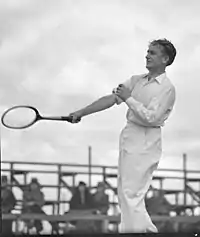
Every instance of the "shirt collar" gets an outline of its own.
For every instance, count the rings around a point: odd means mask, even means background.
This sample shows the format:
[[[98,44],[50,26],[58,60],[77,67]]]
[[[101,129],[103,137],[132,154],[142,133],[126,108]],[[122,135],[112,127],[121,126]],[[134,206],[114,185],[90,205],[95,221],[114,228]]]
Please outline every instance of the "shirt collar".
[[[163,73],[158,76],[154,78],[160,85],[164,79],[165,77],[166,79],[166,72]],[[144,78],[148,77],[148,74],[146,74],[145,73]]]

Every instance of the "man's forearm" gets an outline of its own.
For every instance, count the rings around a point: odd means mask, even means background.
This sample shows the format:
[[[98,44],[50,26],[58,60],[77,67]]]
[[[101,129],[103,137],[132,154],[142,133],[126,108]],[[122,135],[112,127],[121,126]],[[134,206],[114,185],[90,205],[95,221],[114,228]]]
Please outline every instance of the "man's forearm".
[[[81,117],[94,113],[101,111],[102,111],[111,107],[115,104],[115,97],[112,93],[111,95],[105,96],[99,99],[88,106],[76,112],[80,112],[81,113]]]

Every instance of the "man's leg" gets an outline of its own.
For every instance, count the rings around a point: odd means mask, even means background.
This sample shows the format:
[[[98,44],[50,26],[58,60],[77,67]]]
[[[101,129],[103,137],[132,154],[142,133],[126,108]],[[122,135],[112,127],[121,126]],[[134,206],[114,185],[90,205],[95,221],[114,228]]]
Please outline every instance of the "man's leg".
[[[120,157],[119,165],[118,192],[118,197],[121,210],[121,217],[120,232],[127,232],[144,233],[148,231],[153,232],[157,232],[157,228],[155,226],[152,222],[146,210],[144,199],[146,193],[151,183],[153,172],[157,167],[158,163],[154,163],[148,162],[147,164],[145,157],[138,157],[142,161],[134,159],[134,156],[138,156],[138,154],[132,155],[134,154],[122,154],[121,152],[122,157]]]
[[[122,194],[124,199],[121,204],[121,215],[120,232],[125,233],[141,233],[152,232],[156,233],[158,232],[156,226],[152,223],[151,219],[148,214],[145,207],[144,198],[143,196],[139,197],[140,196],[133,198],[129,197],[129,194],[125,195]]]
[[[43,229],[43,225],[41,220],[35,220],[34,222],[34,226],[36,229],[37,233],[40,233]],[[43,214],[44,214],[43,210],[37,205],[33,205],[31,209],[32,213]]]

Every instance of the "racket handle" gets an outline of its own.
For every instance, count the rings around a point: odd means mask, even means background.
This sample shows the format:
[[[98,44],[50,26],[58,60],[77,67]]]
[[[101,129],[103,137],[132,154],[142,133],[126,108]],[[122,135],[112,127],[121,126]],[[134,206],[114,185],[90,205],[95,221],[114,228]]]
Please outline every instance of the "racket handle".
[[[68,122],[71,122],[71,124],[73,120],[73,116],[62,116],[62,118],[61,116],[62,120],[64,120]],[[76,121],[78,122],[82,119],[80,118]]]
[[[64,120],[68,122],[72,122],[73,118],[72,116],[63,116],[61,117],[63,121]]]

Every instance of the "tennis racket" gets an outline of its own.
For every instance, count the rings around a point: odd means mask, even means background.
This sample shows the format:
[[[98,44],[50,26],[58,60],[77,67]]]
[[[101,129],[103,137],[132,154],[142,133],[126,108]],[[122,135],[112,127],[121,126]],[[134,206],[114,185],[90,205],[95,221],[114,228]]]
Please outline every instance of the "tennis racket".
[[[23,105],[18,105],[20,106],[15,106],[8,109],[4,112],[1,118],[1,121],[4,126],[8,128],[15,129],[22,129],[30,127],[38,121],[43,120],[66,121],[69,122],[71,122],[72,124],[73,118],[72,116],[62,116],[54,117],[56,116],[51,116],[45,117],[47,116],[42,116],[36,108],[31,106]],[[79,121],[82,119],[80,118],[78,121]]]

